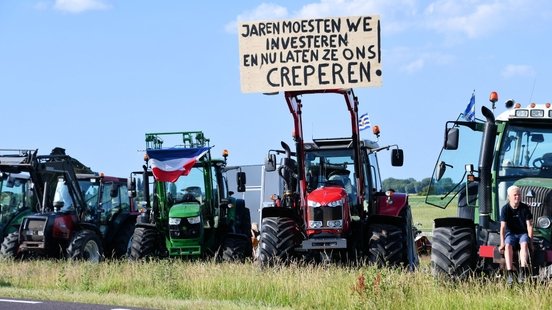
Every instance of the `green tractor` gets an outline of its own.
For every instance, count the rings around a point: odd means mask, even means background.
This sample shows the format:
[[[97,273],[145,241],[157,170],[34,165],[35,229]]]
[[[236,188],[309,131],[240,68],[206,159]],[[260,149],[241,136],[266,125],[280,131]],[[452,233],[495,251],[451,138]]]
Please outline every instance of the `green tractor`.
[[[224,159],[212,159],[208,140],[200,130],[191,132],[147,133],[145,163],[142,171],[131,173],[129,192],[141,210],[133,235],[129,255],[131,260],[154,257],[178,257],[201,258],[214,257],[228,261],[238,260],[242,261],[252,257],[251,228],[250,214],[244,200],[232,197],[233,192],[228,190],[226,175],[227,170],[240,168],[226,166],[227,150],[223,155]],[[245,191],[245,173],[240,171],[237,174],[238,192]],[[170,139],[176,139],[169,149],[162,146]]]
[[[500,244],[499,217],[500,208],[507,203],[507,188],[513,185],[521,187],[522,201],[530,207],[534,220],[534,248],[531,255],[532,276],[542,278],[552,278],[552,109],[550,104],[531,104],[526,107],[509,99],[506,103],[507,110],[496,117],[491,109],[483,106],[481,111],[486,120],[459,120],[447,122],[444,145],[435,167],[426,202],[442,208],[455,204],[459,207],[457,217],[437,218],[434,222],[431,257],[432,272],[437,277],[461,279],[475,273],[493,274],[500,273],[504,258],[498,248]],[[492,92],[490,98],[493,111],[498,98],[496,92]],[[478,169],[473,167],[478,161]]]
[[[36,206],[37,202],[32,190],[32,183],[28,171],[24,171],[19,168],[22,166],[30,167],[34,157],[36,156],[36,150],[0,150],[0,244],[6,236],[17,231],[24,217],[31,214],[36,211]]]

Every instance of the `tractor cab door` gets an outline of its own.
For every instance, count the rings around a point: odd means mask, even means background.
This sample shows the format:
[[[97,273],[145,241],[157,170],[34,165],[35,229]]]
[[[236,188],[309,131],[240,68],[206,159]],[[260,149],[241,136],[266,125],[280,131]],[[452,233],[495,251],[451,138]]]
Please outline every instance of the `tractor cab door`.
[[[447,122],[444,144],[436,163],[430,183],[426,188],[426,203],[443,209],[453,202],[466,203],[466,206],[475,202],[474,191],[469,189],[474,186],[467,183],[466,177],[468,173],[466,167],[478,167],[479,153],[482,137],[482,128],[474,122]]]

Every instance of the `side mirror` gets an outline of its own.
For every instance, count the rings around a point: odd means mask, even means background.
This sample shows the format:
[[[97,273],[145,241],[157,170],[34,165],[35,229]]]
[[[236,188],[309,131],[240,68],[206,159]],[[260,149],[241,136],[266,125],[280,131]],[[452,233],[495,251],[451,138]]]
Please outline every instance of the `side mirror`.
[[[276,170],[276,154],[268,154],[266,159],[265,160],[265,171],[267,172],[271,172]]]
[[[244,172],[237,172],[237,188],[238,192],[245,192],[246,190],[246,186],[245,188],[246,182],[246,173]]]
[[[532,134],[531,137],[531,142],[541,143],[544,142],[544,136],[541,134]]]
[[[449,150],[456,150],[458,149],[459,137],[459,130],[456,126],[451,128],[447,128],[445,134],[445,136],[444,149]]]
[[[404,160],[403,150],[401,149],[392,149],[391,152],[391,162],[392,166],[398,167],[403,166]]]
[[[131,178],[127,180],[128,193],[129,197],[133,197],[132,198],[136,197],[137,193],[136,192],[136,180],[133,178]]]

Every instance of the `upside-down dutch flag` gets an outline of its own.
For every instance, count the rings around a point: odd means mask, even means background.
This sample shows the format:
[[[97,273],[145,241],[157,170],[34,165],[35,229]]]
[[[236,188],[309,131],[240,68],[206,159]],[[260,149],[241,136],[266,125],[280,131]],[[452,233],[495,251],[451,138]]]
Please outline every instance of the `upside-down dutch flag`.
[[[183,148],[161,149],[153,149],[147,150],[147,154],[150,160],[153,174],[157,181],[166,182],[176,182],[181,175],[188,175],[195,163],[209,151],[210,147],[204,147],[200,148]]]
[[[359,117],[359,130],[361,131],[363,130],[371,127],[370,122],[370,121],[369,117],[367,113],[365,113]]]

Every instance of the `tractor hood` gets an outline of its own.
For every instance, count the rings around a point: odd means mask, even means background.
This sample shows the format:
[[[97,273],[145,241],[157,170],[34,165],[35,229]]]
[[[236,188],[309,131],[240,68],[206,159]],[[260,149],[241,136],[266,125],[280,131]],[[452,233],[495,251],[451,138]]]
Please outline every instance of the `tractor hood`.
[[[345,198],[347,195],[346,191],[342,187],[336,186],[323,186],[325,187],[318,188],[314,190],[306,197],[309,202],[315,202],[323,206],[335,201],[337,201]]]
[[[169,217],[174,218],[185,218],[192,217],[200,215],[200,204],[196,203],[183,203],[181,204],[177,204],[172,206],[169,212]]]

